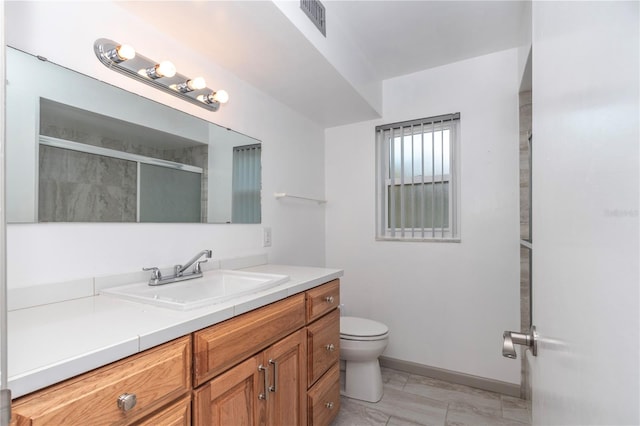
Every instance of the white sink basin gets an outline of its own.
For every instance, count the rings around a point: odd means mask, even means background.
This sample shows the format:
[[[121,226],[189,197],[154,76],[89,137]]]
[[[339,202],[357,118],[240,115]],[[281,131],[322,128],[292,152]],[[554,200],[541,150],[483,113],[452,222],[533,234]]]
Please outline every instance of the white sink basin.
[[[227,270],[214,270],[205,272],[202,278],[155,286],[149,286],[147,282],[102,289],[101,294],[154,305],[180,310],[188,310],[224,302],[233,298],[254,293],[277,286],[288,281],[289,277],[284,275]]]

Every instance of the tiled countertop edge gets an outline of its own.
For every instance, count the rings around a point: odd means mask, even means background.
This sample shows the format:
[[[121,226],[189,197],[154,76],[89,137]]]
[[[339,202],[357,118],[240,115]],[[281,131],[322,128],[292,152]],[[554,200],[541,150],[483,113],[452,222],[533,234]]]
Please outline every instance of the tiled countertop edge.
[[[83,354],[75,358],[67,359],[59,363],[42,367],[13,377],[9,377],[8,383],[8,387],[11,391],[12,398],[16,398],[46,387],[118,360],[135,354],[139,352],[139,339],[135,337],[127,341],[118,343],[112,346],[89,353]]]

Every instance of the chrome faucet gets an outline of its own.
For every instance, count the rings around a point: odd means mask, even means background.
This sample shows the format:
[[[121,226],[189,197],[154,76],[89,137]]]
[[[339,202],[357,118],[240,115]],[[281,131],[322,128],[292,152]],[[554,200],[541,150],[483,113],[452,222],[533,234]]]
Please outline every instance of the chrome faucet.
[[[143,268],[144,271],[151,271],[152,273],[149,283],[150,286],[154,286],[166,284],[202,277],[201,263],[205,263],[208,259],[212,257],[212,250],[203,250],[187,262],[184,266],[179,264],[174,266],[174,275],[163,277],[159,268],[155,267],[147,268]],[[185,274],[185,271],[192,266],[194,267],[190,273]],[[207,258],[204,260],[198,260],[203,256]]]
[[[175,276],[180,278],[186,270],[195,263],[195,265],[193,269],[193,273],[201,273],[201,269],[200,264],[208,261],[206,260],[198,261],[203,255],[208,259],[212,257],[212,250],[203,250],[193,257],[193,258],[186,262],[184,266],[179,264],[174,266]]]

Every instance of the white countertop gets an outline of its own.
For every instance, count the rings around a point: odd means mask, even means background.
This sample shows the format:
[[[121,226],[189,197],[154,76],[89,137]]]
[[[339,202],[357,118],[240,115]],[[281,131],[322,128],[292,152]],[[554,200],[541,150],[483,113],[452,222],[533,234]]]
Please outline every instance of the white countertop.
[[[309,289],[342,276],[343,270],[266,264],[242,269],[246,271],[288,275],[290,279],[285,283],[264,291],[218,304],[187,311],[181,311],[105,296],[94,296],[12,311],[8,313],[8,386],[15,398],[166,342],[257,308]]]

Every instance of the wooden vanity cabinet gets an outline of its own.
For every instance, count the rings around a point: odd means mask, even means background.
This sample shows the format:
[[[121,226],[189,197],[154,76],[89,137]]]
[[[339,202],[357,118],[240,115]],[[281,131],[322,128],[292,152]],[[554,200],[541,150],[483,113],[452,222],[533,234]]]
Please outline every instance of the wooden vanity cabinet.
[[[154,414],[136,423],[135,426],[187,426],[191,425],[191,398],[188,394],[187,396]]]
[[[312,322],[338,307],[340,303],[340,283],[339,279],[336,279],[307,291],[305,295],[306,303],[306,316],[307,324]]]
[[[308,384],[309,388],[333,366],[339,363],[339,349],[340,317],[338,309],[334,310],[307,326],[307,338],[308,360],[307,366],[308,376]]]
[[[307,379],[306,362],[305,299],[303,293],[263,307],[194,333],[194,383],[199,384],[211,379],[194,391],[194,425],[200,425],[306,425],[306,401]]]
[[[260,403],[259,396],[262,381],[259,367],[261,363],[258,356],[252,356],[230,370],[216,377],[200,387],[193,392],[193,425],[219,426],[236,424],[250,426],[264,423],[266,408],[264,404]]]
[[[82,425],[187,426],[192,424],[205,426],[240,425],[250,426],[327,425],[335,418],[339,408],[339,303],[339,279],[235,317],[223,322],[17,399],[12,402],[12,426],[59,425]]]
[[[198,386],[266,347],[305,325],[304,294],[298,294],[233,318],[223,322],[193,333],[194,344],[194,387]]]
[[[205,426],[240,425],[306,425],[306,358],[305,329],[300,329],[261,352],[213,379],[193,392],[194,413],[194,425]]]
[[[308,424],[316,426],[323,425],[329,425],[337,415],[340,407],[340,378],[339,363],[332,366],[328,372],[308,391]]]
[[[340,406],[340,384],[339,361],[340,335],[340,314],[337,308],[340,302],[339,279],[333,281],[310,290],[306,292],[307,318],[307,366],[308,390],[307,394],[308,424],[315,426],[327,426],[334,420],[338,413]]]
[[[339,302],[339,279],[194,333],[194,383],[197,387],[193,394],[193,421],[196,426],[251,425],[281,426],[286,425],[329,425],[339,411],[339,313],[337,309]]]
[[[189,425],[189,411],[191,383],[191,341],[189,335],[157,347],[89,372],[15,400],[12,404],[12,425],[18,426],[35,425],[110,425],[159,424],[152,420],[144,420],[158,418],[173,419],[166,424],[177,425]],[[173,403],[179,400],[183,403],[180,408],[176,408]],[[176,410],[182,412],[176,416]]]
[[[307,355],[305,339],[306,335],[305,330],[302,329],[275,344],[265,352],[264,363],[273,369],[268,377],[272,380],[267,393],[267,426],[291,425],[295,424],[302,425],[306,424],[307,417],[306,402],[307,375],[306,362]]]

